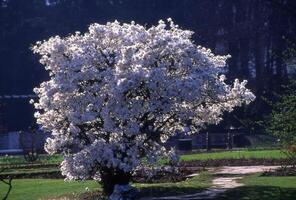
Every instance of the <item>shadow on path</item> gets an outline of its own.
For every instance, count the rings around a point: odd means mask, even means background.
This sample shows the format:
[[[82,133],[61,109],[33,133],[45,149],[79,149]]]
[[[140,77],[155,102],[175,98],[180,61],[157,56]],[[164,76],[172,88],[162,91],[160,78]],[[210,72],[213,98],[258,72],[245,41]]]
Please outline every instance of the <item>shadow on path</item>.
[[[240,187],[231,189],[218,196],[217,198],[213,198],[213,200],[295,200],[296,198],[296,189],[294,188],[285,188],[266,186],[242,186]]]
[[[223,166],[225,167],[213,168],[209,169],[209,172],[215,177],[212,182],[212,187],[207,189],[203,188],[205,190],[201,191],[195,188],[181,187],[158,188],[160,187],[155,188],[159,191],[163,190],[166,195],[169,189],[169,195],[165,197],[153,197],[141,198],[141,200],[204,200],[209,199],[218,200],[227,199],[231,196],[231,200],[236,200],[242,197],[247,196],[242,200],[253,200],[254,198],[250,198],[240,191],[241,190],[251,193],[247,195],[255,194],[255,197],[261,200],[267,195],[263,194],[263,198],[260,196],[256,196],[257,192],[265,192],[265,190],[257,190],[257,187],[245,187],[243,184],[238,182],[238,180],[242,179],[244,175],[252,174],[261,172],[274,170],[278,168],[278,166],[241,166],[235,167]],[[290,190],[286,195],[286,199],[282,200],[288,200],[290,193],[294,193],[294,191],[290,192]],[[174,196],[169,196],[170,192],[174,192]],[[268,194],[268,192],[276,188],[271,188],[273,189],[266,190]],[[294,198],[290,199],[296,200],[296,196],[294,194]],[[267,200],[272,200],[274,199],[268,198],[264,198]],[[150,192],[150,194],[146,196],[154,196]],[[150,188],[152,192],[154,188]],[[181,191],[182,195],[179,195]],[[275,195],[273,193],[269,195]],[[279,200],[278,198],[273,200]]]

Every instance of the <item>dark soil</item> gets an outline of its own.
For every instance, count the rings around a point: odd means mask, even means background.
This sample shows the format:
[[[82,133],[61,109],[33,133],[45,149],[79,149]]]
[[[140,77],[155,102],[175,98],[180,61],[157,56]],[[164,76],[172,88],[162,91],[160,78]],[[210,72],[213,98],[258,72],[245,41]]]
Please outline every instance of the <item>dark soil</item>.
[[[142,173],[138,173],[137,175],[133,177],[132,181],[134,182],[141,183],[152,183],[173,182],[177,182],[181,181],[186,180],[187,176],[194,173],[201,171],[201,167],[181,167],[177,170],[173,172],[161,171],[160,171],[153,176],[148,178],[144,171]],[[62,173],[58,170],[56,171],[45,172],[41,172],[11,173],[7,173],[0,175],[0,177],[5,178],[6,178],[10,177],[14,179],[27,178],[46,178],[61,179],[66,178],[60,174]]]
[[[146,173],[145,175],[145,172],[139,173],[135,176],[133,177],[132,181],[138,183],[157,183],[174,182],[178,182],[183,181],[187,179],[189,175],[194,174],[192,173],[197,173],[202,171],[202,168],[200,167],[178,167],[176,171],[172,172],[162,171],[160,171],[153,176],[152,177],[148,177]]]
[[[59,164],[51,164],[35,163],[23,163],[21,164],[0,164],[0,169],[12,168],[15,169],[31,169],[35,168],[33,169],[40,168],[50,168],[50,167],[54,168],[58,168],[59,166]]]
[[[18,173],[8,173],[2,174],[1,173],[0,178],[6,178],[21,179],[30,178],[30,179],[34,178],[39,179],[37,178],[54,179],[64,179],[65,177],[61,175],[61,172],[57,170],[57,171],[46,172],[42,172]]]
[[[268,171],[263,173],[261,176],[296,176],[296,168],[294,167],[295,168],[291,167],[286,167],[284,166],[280,168],[273,171]]]
[[[177,182],[181,181],[186,180],[187,176],[191,174],[200,172],[207,167],[232,166],[247,166],[262,165],[275,166],[277,165],[284,166],[288,165],[289,161],[285,159],[248,159],[245,158],[241,159],[217,159],[201,160],[181,162],[177,171],[171,172],[165,171],[160,171],[153,176],[154,177],[149,177],[144,171],[140,173],[133,177],[133,182],[144,183],[150,183],[173,182]],[[4,173],[0,176],[6,178],[6,177],[19,178],[59,178],[64,179],[57,167],[59,166],[50,164],[44,165],[32,164],[34,165],[24,166],[20,165],[14,166],[10,166],[14,169],[26,168],[32,168],[36,169],[44,167],[56,167],[56,170],[44,172],[35,172],[13,173]],[[278,169],[274,175],[294,175],[296,174],[295,170],[288,170]],[[268,172],[264,175],[271,175],[273,172]],[[8,166],[5,166],[6,169]]]
[[[193,167],[191,166],[198,167],[211,167],[230,166],[246,166],[263,165],[272,166],[285,165],[289,163],[289,160],[285,159],[271,159],[253,158],[249,159],[244,158],[240,159],[215,159],[203,160],[187,161],[181,162],[180,165],[184,167]]]

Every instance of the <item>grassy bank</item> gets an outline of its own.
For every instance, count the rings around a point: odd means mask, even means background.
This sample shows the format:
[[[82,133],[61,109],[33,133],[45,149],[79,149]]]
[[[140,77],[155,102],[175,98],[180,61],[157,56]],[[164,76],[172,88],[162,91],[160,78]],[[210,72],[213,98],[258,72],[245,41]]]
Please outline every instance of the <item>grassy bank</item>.
[[[201,153],[197,153],[182,155],[180,157],[182,161],[204,160],[211,159],[237,159],[246,158],[246,159],[250,158],[275,159],[279,159],[286,158],[286,155],[280,150],[240,150],[238,151],[227,151],[217,152]],[[40,155],[38,159],[35,163],[44,164],[59,164],[62,160],[62,156],[60,155],[52,155],[52,156],[43,154],[45,155]],[[0,165],[7,164],[21,164],[28,163],[24,160],[23,156],[1,156],[0,159]]]
[[[5,156],[0,156],[0,165],[6,165],[8,164],[13,165],[28,164],[28,163],[24,158],[22,155],[3,155]],[[33,163],[38,164],[59,164],[62,160],[62,156],[60,155],[54,155],[43,154],[39,155],[37,160]]]
[[[63,197],[68,197],[68,199],[76,199],[75,197],[80,197],[78,199],[95,199],[95,197],[101,196],[100,193],[101,188],[99,184],[94,181],[76,182],[65,182],[61,179],[14,179],[12,183],[13,187],[9,199],[17,200],[56,199]],[[224,194],[213,200],[294,200],[296,196],[296,177],[294,176],[281,177],[269,176],[262,176],[259,174],[245,176],[241,181],[244,185],[244,186],[226,191]],[[210,187],[213,176],[207,173],[202,173],[200,175],[182,182],[172,183],[165,183],[143,184],[135,183],[134,186],[138,188],[140,191],[141,196],[164,196],[188,194],[198,192]],[[7,186],[0,182],[0,198],[4,196]],[[90,193],[86,191],[92,191]]]
[[[164,183],[144,184],[135,184],[135,188],[136,186],[140,191],[141,196],[161,196],[180,195],[194,193],[201,191],[211,186],[212,177],[210,174],[206,173],[201,173],[201,174],[195,177],[188,179],[185,181],[174,183]]]
[[[10,195],[9,194],[9,199],[18,200],[26,200],[49,199],[55,199],[63,197],[67,197],[70,199],[81,195],[87,191],[100,191],[100,185],[94,181],[76,182],[65,182],[60,179],[14,179],[13,182],[13,188]],[[199,176],[181,182],[175,183],[167,183],[145,184],[133,184],[140,190],[141,196],[162,196],[178,194],[183,194],[194,193],[202,190],[210,186],[211,182],[211,175],[204,173]],[[0,182],[0,198],[4,196],[6,191],[6,185]],[[85,193],[83,199],[93,199],[93,196],[88,196],[87,197]],[[98,196],[99,192],[95,192],[94,195]]]
[[[58,174],[59,170],[58,164],[62,161],[62,156],[58,155],[48,156],[50,155],[40,155],[38,161],[34,163],[26,163],[22,156],[8,156],[0,157],[0,168],[5,168],[5,171],[2,172],[2,175],[10,175],[16,178],[38,178],[43,177],[43,174],[49,173]],[[200,153],[188,154],[180,156],[181,161],[199,161],[216,160],[220,163],[220,159],[231,159],[232,164],[235,161],[232,159],[251,159],[249,158],[262,159],[264,162],[264,159],[274,159],[278,160],[286,158],[285,154],[279,150],[242,150],[238,151],[226,151],[218,152]],[[44,176],[44,178],[52,177],[55,178],[59,178],[60,176],[53,175],[55,176]],[[165,164],[167,161],[164,159],[159,162],[161,164]]]
[[[73,193],[78,194],[86,192],[86,187],[90,190],[100,189],[100,185],[95,181],[75,182],[66,182],[61,179],[16,179],[11,182],[13,187],[10,194],[8,199],[15,200],[35,200],[45,198],[51,196],[58,196],[66,194],[70,194]],[[0,182],[0,199],[5,196],[7,186]]]
[[[251,150],[253,151],[247,150],[240,150],[238,151],[230,151],[203,153],[188,154],[180,156],[181,161],[190,161],[199,160],[218,159],[241,159],[245,158],[246,159],[254,158],[259,159],[282,159],[286,158],[286,155],[280,150]]]
[[[227,191],[226,193],[215,200],[294,200],[296,196],[296,176],[279,177],[275,177],[269,176],[271,177],[260,176],[260,174],[256,174],[254,175],[247,176],[241,181],[246,185],[244,186]]]

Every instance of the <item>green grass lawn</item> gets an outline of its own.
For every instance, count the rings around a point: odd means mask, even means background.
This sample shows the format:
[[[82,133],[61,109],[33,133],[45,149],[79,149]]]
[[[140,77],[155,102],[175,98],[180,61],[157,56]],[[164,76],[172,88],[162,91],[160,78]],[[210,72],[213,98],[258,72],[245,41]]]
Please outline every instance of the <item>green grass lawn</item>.
[[[88,187],[90,191],[100,190],[99,184],[94,181],[76,182],[65,182],[60,179],[16,179],[12,182],[13,188],[8,199],[17,200],[26,200],[49,199],[53,199],[56,197],[69,197],[78,196],[86,192],[86,187]],[[205,173],[198,176],[181,182],[175,183],[168,183],[146,184],[134,184],[140,191],[142,196],[162,196],[176,194],[182,194],[193,193],[204,189],[210,186],[211,182],[211,176]],[[7,186],[0,182],[0,198],[5,195],[5,193]]]
[[[62,156],[58,155],[48,156],[50,155],[40,155],[39,160],[36,162],[43,165],[30,167],[26,166],[30,163],[26,163],[22,156],[16,156],[0,157],[0,166],[3,164],[11,164],[16,166],[10,166],[1,174],[26,174],[30,175],[30,173],[37,173],[39,174],[45,172],[54,172],[59,171],[58,167],[54,165],[50,166],[46,164],[54,164],[58,165],[62,160]],[[237,159],[246,158],[269,159],[279,159],[287,157],[284,153],[279,150],[241,150],[239,151],[229,151],[206,153],[197,153],[193,154],[181,155],[181,161],[207,160],[208,159]],[[167,162],[164,158],[158,163],[163,164]]]
[[[249,159],[247,158],[267,159],[279,159],[286,158],[286,155],[280,150],[242,150],[238,151],[225,151],[221,152],[203,153],[199,153],[183,155],[181,157],[181,161],[189,161],[198,160],[217,159],[239,159],[244,158]]]
[[[55,155],[41,154],[40,156],[39,154],[37,161],[33,162],[35,163],[46,164],[59,164],[62,160],[62,156],[60,155]],[[0,156],[0,165],[9,164],[24,164],[28,163],[21,154],[16,156]]]
[[[174,183],[164,183],[144,184],[135,184],[135,187],[139,189],[140,191],[141,196],[163,196],[178,195],[194,193],[205,189],[211,186],[211,183],[212,177],[210,174],[206,173],[201,173],[201,174],[195,177],[188,179],[185,181]]]
[[[243,180],[242,182],[247,185],[250,186],[268,186],[286,188],[295,188],[296,190],[296,176],[285,176],[287,177],[281,176],[260,176],[260,174],[256,174],[254,175],[246,176]]]
[[[242,150],[238,151],[224,151],[220,152],[204,153],[197,153],[191,154],[181,155],[181,160],[184,161],[200,160],[215,159],[230,159],[251,158],[258,158],[258,159],[262,158],[269,159],[267,158],[279,159],[284,158],[287,156],[285,154],[280,151],[282,150]],[[62,160],[62,156],[60,155],[49,155],[43,154],[45,155],[40,155],[39,158],[36,163],[47,164],[59,164]],[[21,164],[26,163],[26,162],[23,157],[24,156],[1,156],[0,159],[0,165],[3,164]]]
[[[260,174],[256,174],[254,175],[247,176],[241,181],[246,185],[241,187],[233,189],[228,191],[223,195],[215,200],[296,200],[296,176],[279,177],[275,177],[269,176],[271,177],[260,176]]]
[[[245,186],[231,190],[225,193],[222,199],[235,200],[292,200],[296,199],[296,177],[261,177],[257,174],[243,178]],[[66,196],[71,196],[73,192],[78,195],[86,192],[85,188],[89,188],[91,192],[100,189],[99,184],[94,181],[78,182],[65,182],[60,179],[13,179],[13,188],[9,198],[13,200],[24,200],[47,199],[47,197]],[[177,183],[142,184],[135,184],[136,187],[140,189],[142,196],[161,196],[183,194],[194,193],[210,186],[212,178],[209,174],[204,173],[199,176]],[[199,153],[183,155],[181,157],[182,161],[204,160],[211,159],[237,159],[246,158],[269,159],[279,159],[287,157],[279,150],[242,150],[240,151],[230,151],[207,153]],[[2,173],[11,173],[9,174],[22,173],[47,172],[57,170],[59,169],[55,166],[42,166],[37,168],[19,168],[6,170]],[[38,163],[45,164],[59,164],[63,158],[59,155],[50,156],[46,155],[40,155]],[[5,157],[0,157],[0,164],[19,164],[26,163],[22,156],[7,156]],[[7,186],[0,182],[0,199],[5,194]]]
[[[76,182],[65,182],[60,179],[15,179],[13,182],[13,188],[8,199],[17,200],[55,199],[57,197],[70,197],[72,198],[84,194],[83,197],[91,197],[85,199],[94,199],[93,196],[86,196],[86,187],[91,191],[100,191],[100,185],[94,181]],[[241,187],[230,190],[214,200],[295,200],[296,194],[296,177],[272,177],[260,176],[260,174],[251,175],[247,176],[241,181],[246,185]],[[213,177],[207,173],[202,173],[200,175],[182,182],[172,183],[139,184],[139,183],[134,184],[140,191],[141,196],[165,196],[186,194],[195,193],[203,190],[211,186],[211,181]],[[0,198],[4,196],[7,186],[0,182]],[[98,195],[98,192],[93,194]]]
[[[1,175],[8,175],[13,174],[11,175],[18,174],[24,174],[39,173],[54,172],[58,172],[60,171],[59,168],[55,167],[39,167],[37,168],[19,168],[13,169],[15,168],[4,169],[6,170],[2,172]]]
[[[8,200],[34,200],[46,198],[50,196],[58,196],[66,194],[70,194],[73,193],[78,194],[86,192],[86,187],[90,190],[100,189],[100,185],[95,181],[73,182],[66,182],[61,179],[16,179],[11,182],[13,187],[9,196]],[[0,182],[0,199],[5,196],[7,186],[4,183]]]

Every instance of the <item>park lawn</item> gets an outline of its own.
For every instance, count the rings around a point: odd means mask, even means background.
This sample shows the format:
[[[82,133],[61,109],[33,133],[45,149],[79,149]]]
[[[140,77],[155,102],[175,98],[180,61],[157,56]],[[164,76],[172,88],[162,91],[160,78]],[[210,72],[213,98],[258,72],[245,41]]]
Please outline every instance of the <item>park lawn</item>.
[[[260,176],[260,174],[256,174],[254,175],[250,175],[245,177],[242,181],[245,185],[241,187],[230,190],[215,200],[296,200],[296,176],[288,176],[284,177],[274,176]]]
[[[27,174],[29,175],[33,173],[39,173],[56,172],[60,172],[60,169],[57,167],[40,167],[36,168],[10,168],[3,170],[5,171],[0,174],[3,175],[8,175],[23,174]]]
[[[240,159],[244,158],[249,159],[247,158],[268,159],[279,159],[286,158],[286,155],[280,150],[238,150],[234,151],[227,151],[217,152],[201,153],[197,153],[182,155],[180,157],[182,162],[183,161],[205,160],[212,159]],[[36,163],[45,164],[60,164],[62,160],[62,156],[60,155],[53,155],[41,154],[36,162]],[[3,164],[21,164],[28,163],[24,160],[23,156],[0,156],[0,165]],[[163,160],[159,163],[165,163],[165,160]]]
[[[37,161],[33,162],[35,163],[46,164],[57,164],[61,163],[62,159],[62,156],[60,155],[54,155],[44,154],[40,154],[38,157]],[[21,164],[25,164],[29,163],[23,158],[25,157],[21,155],[17,155],[13,156],[10,155],[6,156],[0,156],[0,165],[11,164],[16,164],[14,165]]]
[[[50,196],[59,196],[67,194],[71,194],[73,193],[78,194],[86,192],[86,187],[91,191],[95,190],[100,189],[100,185],[94,181],[83,181],[85,182],[80,181],[66,182],[62,179],[15,179],[11,181],[13,187],[9,196],[7,200],[34,200],[46,198]],[[0,200],[6,193],[8,187],[4,183],[0,182]]]
[[[254,175],[250,175],[245,177],[242,181],[245,184],[249,186],[268,186],[286,188],[292,188],[296,189],[296,176],[261,176],[260,174],[256,174]]]
[[[240,181],[245,184],[244,186],[227,191],[215,200],[289,200],[295,200],[296,194],[296,177],[294,176],[281,177],[267,176],[261,176],[260,174],[248,175]],[[61,179],[15,179],[13,182],[13,188],[8,199],[18,200],[53,199],[56,197],[68,197],[79,196],[83,194],[87,194],[86,189],[87,187],[91,191],[95,191],[95,193],[89,193],[92,194],[98,195],[100,190],[100,185],[94,181],[76,182],[65,182]],[[144,184],[136,183],[132,184],[139,189],[141,196],[164,196],[188,194],[204,190],[210,187],[213,177],[206,172],[195,177],[188,179],[185,181],[174,183],[164,183]],[[6,185],[0,182],[0,199],[5,193]],[[91,195],[89,199],[94,199]]]
[[[202,153],[188,154],[180,156],[181,161],[189,161],[200,160],[219,159],[248,159],[252,158],[257,159],[282,159],[286,158],[286,155],[280,150],[238,150],[236,151],[230,151],[216,152]]]
[[[84,200],[87,194],[94,195],[100,195],[100,185],[94,181],[76,182],[65,182],[61,179],[16,179],[12,181],[13,187],[8,199],[19,200],[28,200],[47,199],[45,200],[54,199],[59,199],[65,197],[69,197],[73,198],[73,196],[77,197],[84,196]],[[198,176],[188,179],[185,181],[174,183],[166,183],[144,184],[136,183],[132,185],[136,186],[140,191],[141,196],[160,196],[193,193],[203,190],[210,186],[212,178],[209,174],[203,173]],[[0,199],[3,195],[4,197],[6,185],[0,182]],[[94,191],[96,192],[90,193],[86,191],[85,187],[89,187],[89,191]],[[94,199],[94,196],[87,196],[87,199]]]
[[[203,172],[197,176],[188,179],[184,181],[173,183],[147,183],[143,184],[137,183],[133,185],[140,190],[140,196],[146,196],[144,197],[152,196],[156,197],[157,196],[161,196],[180,195],[194,193],[204,190],[211,186],[212,180],[213,177],[208,173],[207,172]]]
[[[13,175],[18,177],[22,177],[24,178],[33,176],[34,177],[40,177],[42,174],[59,172],[58,164],[62,161],[62,155],[52,155],[52,156],[43,154],[45,155],[40,155],[38,162],[39,166],[35,166],[28,163],[24,163],[25,161],[22,156],[8,156],[0,157],[0,169],[2,164],[5,166],[5,170],[0,174],[5,175]],[[247,159],[251,158],[262,159],[283,159],[287,156],[280,150],[241,150],[239,151],[226,151],[218,152],[200,153],[188,154],[180,156],[181,161],[188,161],[216,159]],[[160,165],[166,164],[167,160],[162,158],[159,162]]]

